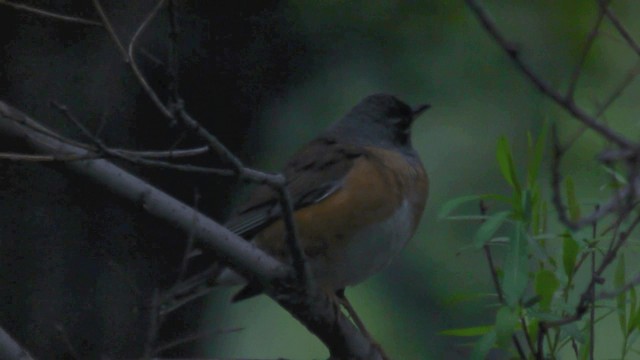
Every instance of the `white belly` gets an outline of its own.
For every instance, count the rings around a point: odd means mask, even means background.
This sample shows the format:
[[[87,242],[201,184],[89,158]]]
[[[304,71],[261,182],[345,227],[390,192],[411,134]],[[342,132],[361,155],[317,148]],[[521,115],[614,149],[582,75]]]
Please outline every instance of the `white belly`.
[[[412,216],[410,204],[405,200],[397,211],[390,217],[381,223],[367,227],[359,232],[349,241],[349,245],[340,249],[335,253],[329,253],[327,258],[323,257],[310,261],[310,267],[316,279],[321,286],[328,287],[336,290],[359,283],[386,267],[398,254],[404,247],[412,235]]]

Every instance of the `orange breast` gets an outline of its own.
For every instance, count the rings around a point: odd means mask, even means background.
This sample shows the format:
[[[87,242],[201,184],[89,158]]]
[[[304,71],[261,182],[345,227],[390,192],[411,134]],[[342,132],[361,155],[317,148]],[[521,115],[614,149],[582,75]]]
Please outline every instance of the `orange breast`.
[[[294,216],[300,241],[308,257],[327,256],[345,246],[351,237],[361,228],[388,219],[406,198],[412,207],[412,234],[415,229],[424,209],[428,190],[428,181],[423,166],[417,161],[410,163],[399,153],[370,148],[367,154],[354,160],[353,168],[347,173],[341,188],[331,195],[319,202],[296,211]],[[277,257],[286,259],[288,251],[284,243],[284,228],[282,220],[272,224],[257,235],[255,241],[257,245]]]

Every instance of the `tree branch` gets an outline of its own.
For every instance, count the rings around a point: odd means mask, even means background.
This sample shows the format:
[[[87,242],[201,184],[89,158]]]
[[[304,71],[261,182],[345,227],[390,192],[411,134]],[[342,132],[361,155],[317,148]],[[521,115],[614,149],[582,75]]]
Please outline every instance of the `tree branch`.
[[[640,55],[640,45],[633,38],[629,32],[619,19],[608,6],[608,1],[602,0],[597,0],[601,9],[616,29],[627,43],[630,48],[638,55]]]
[[[83,175],[137,205],[150,214],[187,232],[193,232],[194,238],[201,246],[227,257],[231,267],[242,275],[248,275],[261,283],[265,288],[267,294],[289,312],[321,340],[329,349],[332,357],[342,359],[382,359],[380,353],[374,345],[360,333],[342,313],[336,303],[314,286],[303,292],[294,279],[295,275],[289,268],[219,224],[165,193],[110,162],[102,159],[64,162],[70,171]],[[85,156],[93,154],[90,150],[74,146],[59,140],[46,132],[32,131],[31,127],[44,128],[19,111],[0,101],[0,132],[23,140],[35,151],[39,153],[67,156]]]
[[[39,16],[61,21],[101,27],[102,25],[100,22],[88,19],[61,14],[26,5],[24,4],[20,4],[4,0],[0,0],[0,5],[5,5],[13,8],[17,10],[25,11]]]
[[[102,21],[102,25],[106,28],[107,32],[116,45],[122,56],[124,61],[128,63],[129,61],[128,53],[127,52],[114,29],[109,21],[105,12],[99,1],[100,0],[93,0],[94,7],[99,15]]]
[[[631,148],[635,146],[633,142],[623,136],[595,117],[590,115],[573,101],[572,97],[565,96],[556,90],[529,67],[520,57],[518,51],[514,45],[506,39],[502,33],[498,30],[496,25],[486,9],[479,4],[477,0],[465,0],[469,7],[474,13],[485,29],[494,39],[503,50],[507,53],[509,57],[518,68],[542,93],[551,99],[572,115],[576,119],[614,143],[623,148]]]
[[[34,360],[34,358],[4,330],[4,329],[0,327],[0,358],[8,360]]]
[[[211,133],[206,129],[186,111],[183,100],[178,96],[177,83],[172,84],[174,101],[169,107],[163,103],[157,93],[149,84],[135,61],[135,52],[137,40],[165,4],[167,0],[159,0],[137,29],[132,37],[128,47],[128,56],[129,64],[138,81],[157,108],[165,117],[175,122],[179,120],[189,130],[193,132],[208,144],[210,150],[229,163],[241,178],[246,178],[256,182],[269,185],[279,194],[279,199],[286,231],[286,243],[291,254],[298,281],[301,286],[307,286],[310,281],[305,255],[299,243],[295,224],[293,220],[293,205],[285,185],[287,180],[280,174],[268,174],[245,167],[239,159]],[[174,58],[177,38],[176,33],[171,38],[171,53]],[[172,28],[172,33],[175,33],[175,22],[173,9],[169,6]],[[106,28],[113,32],[107,18],[103,16]],[[115,32],[111,36],[116,39]],[[173,64],[178,59],[172,59]]]

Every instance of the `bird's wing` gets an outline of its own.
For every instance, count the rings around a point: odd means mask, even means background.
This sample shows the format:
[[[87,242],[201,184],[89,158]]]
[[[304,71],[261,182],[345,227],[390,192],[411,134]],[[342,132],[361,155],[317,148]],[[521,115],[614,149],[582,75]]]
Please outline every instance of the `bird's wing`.
[[[324,137],[312,142],[297,153],[293,157],[286,165],[283,172],[287,181],[286,185],[293,203],[294,210],[318,203],[341,188],[344,178],[352,167],[356,158],[364,155],[364,150],[359,150],[352,147],[338,144],[333,139]],[[277,192],[267,185],[260,185],[252,193],[248,201],[241,205],[233,214],[226,224],[227,228],[246,239],[250,239],[256,234],[282,216]]]

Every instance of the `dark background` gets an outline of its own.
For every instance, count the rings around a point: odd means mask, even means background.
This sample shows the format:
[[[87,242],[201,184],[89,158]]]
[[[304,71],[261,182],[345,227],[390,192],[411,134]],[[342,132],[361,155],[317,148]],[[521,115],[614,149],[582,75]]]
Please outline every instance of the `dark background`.
[[[179,89],[189,111],[244,161],[261,169],[276,171],[290,153],[369,93],[390,92],[411,103],[429,102],[434,106],[415,126],[414,143],[432,177],[431,195],[422,224],[414,240],[390,268],[347,293],[371,331],[394,359],[465,358],[470,340],[439,336],[442,329],[492,323],[494,298],[474,295],[489,292],[492,284],[482,254],[463,250],[478,224],[437,221],[436,214],[443,201],[459,195],[507,191],[495,164],[494,147],[498,135],[509,135],[517,154],[523,154],[527,128],[536,133],[545,117],[567,117],[537,93],[493,43],[460,1],[382,2],[249,1],[243,2],[175,1],[178,26]],[[0,172],[0,324],[39,358],[139,357],[147,343],[151,294],[175,282],[186,235],[157,222],[118,198],[57,166],[1,161]],[[140,149],[165,149],[175,144],[182,131],[158,113],[103,28],[63,22],[0,5],[0,44],[0,98],[60,132],[82,139],[79,131],[48,103],[61,102],[110,146]],[[201,330],[212,331],[202,342],[180,347],[162,355],[196,356],[323,358],[328,354],[321,344],[265,296],[232,306],[227,301],[231,290],[223,289],[171,316],[161,329],[158,344]],[[499,26],[521,46],[523,56],[554,85],[565,86],[596,14],[595,1],[489,2]],[[242,189],[231,180],[127,165],[129,169],[190,204],[199,193],[198,208],[222,221]],[[594,104],[616,84],[635,59],[621,42],[606,36],[606,25],[584,70],[577,98]],[[155,89],[166,101],[170,77],[167,72],[169,18],[163,10],[142,36],[136,58]],[[607,176],[589,161],[603,143],[586,134],[568,156],[564,170],[579,179],[577,190],[597,195],[597,183]],[[118,34],[126,44],[155,3],[146,1],[103,2]],[[47,10],[98,20],[90,1],[28,1]],[[638,133],[637,124],[624,120],[640,106],[631,96],[623,96],[616,106],[615,127]],[[612,5],[624,21],[640,10],[633,1],[619,1]],[[579,127],[567,118],[561,122],[561,134],[571,134]],[[18,144],[0,137],[0,151],[15,150]],[[197,143],[188,135],[178,145],[183,148]],[[205,165],[220,165],[206,158],[196,160]],[[465,213],[474,214],[476,209],[469,205]],[[640,25],[626,21],[632,31]],[[226,333],[239,326],[242,331]]]

